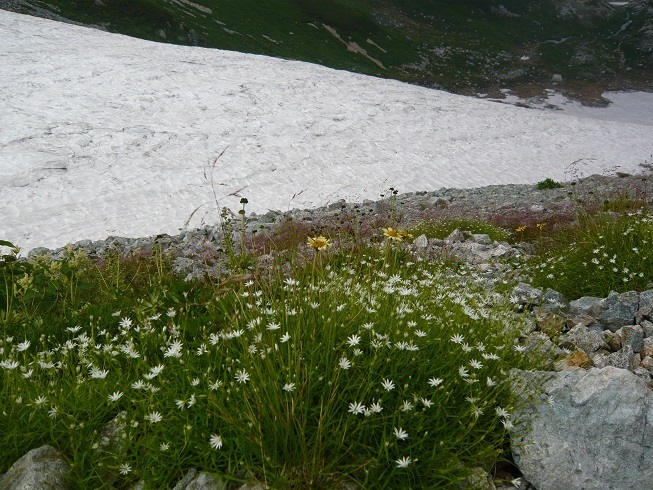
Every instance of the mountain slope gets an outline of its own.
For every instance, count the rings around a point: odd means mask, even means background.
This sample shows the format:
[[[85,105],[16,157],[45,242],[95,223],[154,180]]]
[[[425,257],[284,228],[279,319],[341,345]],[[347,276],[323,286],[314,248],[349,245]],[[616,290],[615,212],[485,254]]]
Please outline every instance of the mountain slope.
[[[590,101],[599,97],[603,89],[653,88],[653,57],[652,0],[637,0],[622,8],[615,8],[600,0],[271,0],[263,2],[255,0],[76,0],[0,0],[0,8],[84,24],[149,40],[217,48],[313,62],[328,66],[467,94],[507,87],[526,93],[536,92],[550,85],[553,73],[562,75],[561,89]]]

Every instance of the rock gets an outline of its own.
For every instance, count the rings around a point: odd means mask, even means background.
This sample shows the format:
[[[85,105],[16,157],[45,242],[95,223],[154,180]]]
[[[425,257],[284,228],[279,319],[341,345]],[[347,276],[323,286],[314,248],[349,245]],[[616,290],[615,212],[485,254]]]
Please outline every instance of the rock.
[[[529,307],[534,305],[538,305],[543,294],[542,290],[535,288],[527,283],[520,283],[513,289],[511,297],[516,305],[522,307]]]
[[[600,316],[603,309],[604,300],[596,297],[582,297],[577,300],[570,302],[568,315],[572,317],[589,317],[596,319]]]
[[[649,321],[653,320],[653,305],[648,305],[641,308],[641,304],[635,315],[635,323],[640,324],[644,321]]]
[[[648,356],[653,357],[653,337],[646,337],[643,341],[643,345],[642,349],[640,353],[642,357],[646,357]]]
[[[475,242],[479,244],[487,245],[491,245],[493,242],[489,235],[485,234],[471,234],[471,239]]]
[[[428,245],[428,240],[425,234],[423,234],[419,236],[413,241],[413,246],[414,244],[417,248],[421,248],[423,249],[427,247]]]
[[[632,325],[628,326],[625,326],[617,331],[621,339],[622,346],[630,346],[632,350],[636,353],[640,352],[643,348],[643,339],[644,341],[643,329],[638,325]]]
[[[639,297],[637,292],[632,291],[621,294],[613,292],[604,300],[604,308],[599,320],[607,328],[614,332],[623,326],[632,325],[635,320],[635,315],[639,308]]]
[[[173,490],[227,490],[227,486],[225,482],[213,476],[206,472],[197,473],[196,469],[191,469],[179,483],[175,486]]]
[[[0,490],[65,490],[71,488],[66,479],[71,467],[54,447],[47,445],[30,451],[12,465],[8,472],[0,478]]]
[[[653,337],[653,322],[647,320],[643,320],[639,323],[642,328],[644,333],[644,337]]]
[[[568,315],[567,318],[566,323],[569,328],[573,327],[580,324],[586,327],[590,327],[596,323],[596,319],[594,317],[587,315],[578,315],[574,316]],[[601,329],[602,331],[602,326]]]
[[[651,374],[653,374],[653,357],[649,356],[645,357],[641,360],[639,368],[641,369],[645,369]]]
[[[646,290],[648,291],[643,291],[639,296],[639,308],[642,309],[650,307],[653,307],[653,290]],[[653,320],[653,318],[649,319]]]
[[[631,347],[625,345],[621,350],[612,353],[607,356],[607,365],[610,366],[626,370],[634,370],[637,365],[634,354]]]
[[[540,300],[540,311],[561,314],[566,314],[569,310],[569,301],[561,294],[551,289],[547,289]]]
[[[475,467],[471,469],[472,473],[465,481],[462,488],[471,488],[479,490],[497,490],[492,480],[484,469],[480,467]]]
[[[553,340],[558,338],[564,329],[565,325],[564,319],[554,314],[548,313],[543,315],[538,314],[537,321],[537,329],[546,334],[549,338]],[[566,347],[564,345],[560,344],[562,347]]]
[[[563,81],[563,79],[562,75],[558,74],[553,74],[551,80],[552,83],[559,83]]]
[[[582,350],[578,349],[561,359],[555,362],[554,367],[555,371],[565,371],[579,369],[584,369],[588,368],[593,364],[587,353]]]
[[[597,332],[590,330],[580,323],[562,336],[559,345],[566,348],[576,348],[581,349],[588,354],[595,352],[606,344],[604,336]]]
[[[445,241],[449,243],[460,243],[464,242],[465,238],[463,232],[459,229],[455,229],[449,236],[445,238]]]
[[[614,352],[619,351],[622,347],[621,340],[621,336],[608,330],[602,332],[602,335],[604,335],[605,341],[610,351]]]
[[[520,373],[528,382],[543,383],[547,394],[552,398],[553,403],[532,404],[520,413],[527,417],[521,425],[517,425],[512,438],[512,446],[515,462],[524,475],[538,490],[650,488],[653,472],[653,431],[649,421],[653,419],[653,392],[647,389],[645,382],[630,372],[610,367],[552,374],[544,372]]]

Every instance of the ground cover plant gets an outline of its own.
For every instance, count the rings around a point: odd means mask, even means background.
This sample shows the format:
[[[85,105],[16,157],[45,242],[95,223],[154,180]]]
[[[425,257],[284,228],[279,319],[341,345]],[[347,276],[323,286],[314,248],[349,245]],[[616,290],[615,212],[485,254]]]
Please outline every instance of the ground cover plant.
[[[402,247],[403,229],[384,229],[380,244],[352,249],[338,248],[327,238],[317,236],[299,246],[305,259],[265,275],[255,274],[246,281],[234,280],[224,287],[210,281],[184,281],[170,273],[163,253],[125,258],[110,252],[98,263],[71,249],[59,260],[40,258],[26,265],[5,247],[0,262],[4,312],[0,342],[0,455],[0,474],[30,449],[47,443],[59,448],[72,464],[71,480],[79,488],[127,488],[142,479],[152,488],[172,487],[190,467],[204,469],[233,481],[262,481],[274,488],[333,488],[350,481],[367,488],[448,488],[464,481],[473,466],[488,470],[505,455],[515,406],[506,381],[509,368],[537,367],[538,361],[525,353],[517,340],[531,320],[515,312],[506,296],[494,292],[494,282],[461,265],[455,272],[440,263],[416,258]]]

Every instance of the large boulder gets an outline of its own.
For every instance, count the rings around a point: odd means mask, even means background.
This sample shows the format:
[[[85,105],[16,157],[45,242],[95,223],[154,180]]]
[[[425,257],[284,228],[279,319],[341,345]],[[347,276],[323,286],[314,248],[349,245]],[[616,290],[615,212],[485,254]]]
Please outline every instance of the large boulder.
[[[608,329],[615,332],[620,328],[627,325],[632,325],[635,320],[635,316],[639,308],[639,297],[636,292],[632,291],[620,294],[614,292],[610,293],[604,302],[604,308],[599,321]]]
[[[61,454],[53,447],[46,445],[30,451],[13,464],[7,473],[0,477],[0,490],[65,490],[71,488],[67,479],[70,467]]]
[[[651,488],[653,473],[653,394],[644,381],[629,371],[612,367],[554,373],[544,372],[519,372],[518,379],[523,387],[523,381],[540,384],[545,390],[542,402],[530,403],[516,419],[522,421],[513,432],[512,442],[514,459],[526,479],[539,490]]]

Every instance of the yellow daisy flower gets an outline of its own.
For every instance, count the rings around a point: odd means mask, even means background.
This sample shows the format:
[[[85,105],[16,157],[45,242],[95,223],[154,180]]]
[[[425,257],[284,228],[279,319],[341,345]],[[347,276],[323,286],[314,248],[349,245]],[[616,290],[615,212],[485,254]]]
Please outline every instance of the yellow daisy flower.
[[[324,250],[328,247],[333,245],[332,244],[329,239],[323,236],[319,236],[317,237],[308,237],[308,244],[317,250]]]
[[[402,235],[399,230],[396,230],[390,227],[388,228],[383,228],[383,234],[388,238],[394,240],[400,241],[403,239]]]

